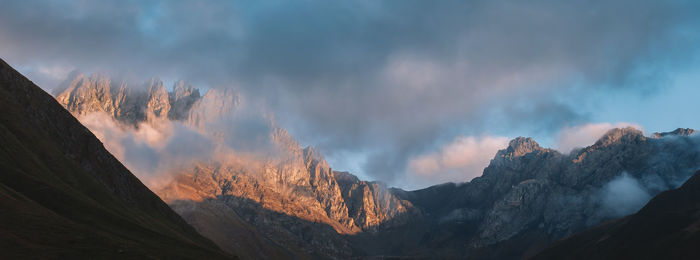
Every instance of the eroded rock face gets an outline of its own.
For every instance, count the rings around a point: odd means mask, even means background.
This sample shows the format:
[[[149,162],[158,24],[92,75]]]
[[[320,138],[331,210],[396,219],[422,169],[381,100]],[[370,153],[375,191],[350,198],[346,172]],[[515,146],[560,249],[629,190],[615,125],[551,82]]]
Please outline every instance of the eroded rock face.
[[[182,120],[190,115],[193,105],[200,100],[199,90],[192,87],[182,81],[176,82],[172,92],[168,92],[161,80],[154,78],[149,80],[139,87],[131,87],[122,81],[116,82],[104,75],[96,74],[88,77],[83,74],[77,74],[71,79],[67,80],[61,90],[56,96],[57,101],[78,118],[94,112],[104,112],[125,125],[137,126],[144,121],[156,126],[160,121],[169,119]]]
[[[171,108],[169,94],[165,88],[162,81],[158,79],[151,79],[148,85],[148,94],[146,106],[147,118],[154,120],[162,120],[166,118],[169,113]]]
[[[88,77],[82,74],[78,74],[71,80],[67,88],[62,92],[56,98],[60,103],[75,115],[84,115],[92,112],[101,111],[107,112],[111,115],[115,115],[116,110],[112,96],[111,83],[110,79],[104,76],[96,75]]]
[[[334,172],[336,180],[340,187],[342,196],[347,208],[348,216],[352,218],[356,225],[366,232],[377,232],[382,228],[386,228],[399,225],[406,223],[408,218],[421,214],[409,201],[400,199],[395,196],[385,184],[378,182],[373,182],[361,181],[355,176],[346,172]]]

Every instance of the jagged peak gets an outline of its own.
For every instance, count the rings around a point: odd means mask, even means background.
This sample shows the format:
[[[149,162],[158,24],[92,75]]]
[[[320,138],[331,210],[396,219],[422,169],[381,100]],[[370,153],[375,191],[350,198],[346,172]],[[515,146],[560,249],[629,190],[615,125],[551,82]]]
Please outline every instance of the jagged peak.
[[[176,100],[186,96],[191,96],[196,98],[200,98],[200,93],[198,88],[196,88],[187,82],[183,80],[179,80],[174,83],[173,88],[173,98]]]
[[[616,143],[623,142],[629,142],[634,140],[645,139],[643,133],[639,130],[633,127],[626,127],[624,128],[615,128],[610,130],[596,141],[596,142],[593,146],[597,147],[601,146],[605,146]]]
[[[498,151],[502,156],[517,157],[522,156],[526,154],[538,151],[544,150],[544,148],[540,147],[538,143],[531,138],[527,137],[517,137],[510,141],[508,147],[503,150]]]
[[[655,138],[660,138],[668,136],[689,136],[694,135],[697,131],[693,129],[689,128],[677,128],[676,130],[669,132],[657,132],[653,134],[654,139]]]
[[[280,127],[268,126],[271,127],[270,137],[275,144],[279,147],[289,151],[293,151],[301,149],[297,141],[290,135],[286,129]]]
[[[346,171],[334,171],[334,176],[336,180],[336,181],[340,182],[351,183],[359,183],[360,181],[360,179],[356,176]]]
[[[308,146],[302,150],[304,155],[305,161],[309,162],[314,161],[325,162],[325,157],[317,150],[312,146]]]

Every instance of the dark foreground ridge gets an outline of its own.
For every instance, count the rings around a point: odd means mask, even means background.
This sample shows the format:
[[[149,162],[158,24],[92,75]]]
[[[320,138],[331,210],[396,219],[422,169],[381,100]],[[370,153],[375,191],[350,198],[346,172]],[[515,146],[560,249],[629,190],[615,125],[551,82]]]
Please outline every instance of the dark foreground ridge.
[[[700,259],[700,214],[700,170],[684,184],[680,188],[664,192],[655,197],[643,208],[635,214],[616,220],[608,222],[560,241],[535,257],[535,259]]]
[[[210,241],[199,234],[124,167],[121,163],[105,150],[101,142],[53,98],[4,62],[0,60],[0,126],[0,258],[7,259],[46,258],[61,258],[72,259],[89,257],[98,259],[111,258],[133,259],[138,258],[216,259],[233,257],[224,253]]]

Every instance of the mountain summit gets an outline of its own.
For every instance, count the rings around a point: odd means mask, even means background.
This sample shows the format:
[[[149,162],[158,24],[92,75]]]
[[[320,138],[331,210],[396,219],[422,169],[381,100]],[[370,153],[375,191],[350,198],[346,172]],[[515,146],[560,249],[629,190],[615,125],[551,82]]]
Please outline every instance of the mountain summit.
[[[504,157],[508,157],[512,158],[515,157],[519,157],[536,151],[540,151],[545,150],[540,147],[538,143],[533,140],[535,139],[522,137],[517,137],[509,142],[508,148],[500,153]]]
[[[679,128],[675,130],[670,132],[662,132],[660,133],[658,132],[653,135],[656,138],[660,138],[668,136],[689,136],[694,135],[697,131],[693,129],[687,128]]]

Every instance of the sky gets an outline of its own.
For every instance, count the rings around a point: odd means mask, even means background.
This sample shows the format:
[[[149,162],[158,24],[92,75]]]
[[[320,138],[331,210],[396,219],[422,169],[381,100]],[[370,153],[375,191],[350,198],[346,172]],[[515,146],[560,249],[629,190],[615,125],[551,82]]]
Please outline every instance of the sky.
[[[184,79],[201,88],[231,88],[274,112],[276,120],[304,145],[312,145],[325,154],[334,169],[351,171],[365,179],[386,181],[389,185],[413,189],[448,181],[459,182],[478,176],[498,149],[504,148],[510,139],[519,136],[531,136],[542,145],[567,152],[576,147],[588,145],[611,127],[634,126],[648,134],[683,127],[700,128],[700,117],[696,116],[700,91],[700,1],[410,1],[130,1],[0,0],[0,57],[48,91],[58,85],[71,71],[99,72],[137,79],[160,77],[169,81]]]

